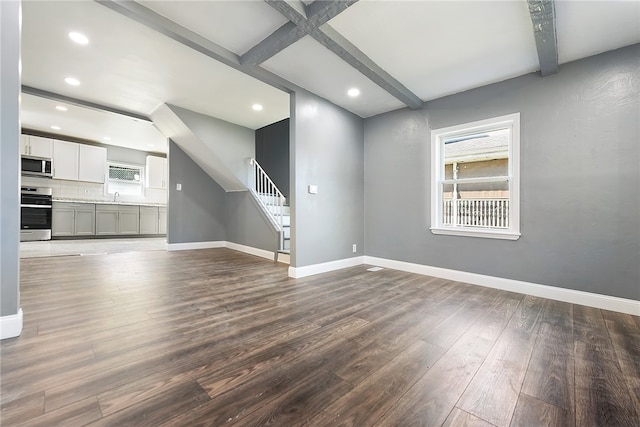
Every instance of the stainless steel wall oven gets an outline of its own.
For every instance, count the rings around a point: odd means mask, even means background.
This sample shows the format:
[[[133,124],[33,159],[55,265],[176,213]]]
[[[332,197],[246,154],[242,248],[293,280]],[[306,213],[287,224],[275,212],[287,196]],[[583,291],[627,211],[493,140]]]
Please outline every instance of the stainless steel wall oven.
[[[52,216],[52,189],[40,187],[21,187],[21,220],[20,241],[51,240]]]

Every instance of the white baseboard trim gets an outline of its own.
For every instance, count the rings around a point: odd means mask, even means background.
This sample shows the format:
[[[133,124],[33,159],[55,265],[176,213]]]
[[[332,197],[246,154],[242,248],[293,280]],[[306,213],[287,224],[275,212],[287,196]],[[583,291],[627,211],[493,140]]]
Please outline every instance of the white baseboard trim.
[[[249,254],[267,259],[274,260],[275,254],[274,252],[248,246],[226,241],[225,243],[227,248]]]
[[[279,253],[278,255],[277,262],[286,264],[290,264],[290,255],[285,253]]]
[[[364,264],[365,256],[361,256],[357,257],[349,258],[323,263],[300,267],[289,267],[288,273],[289,277],[296,278],[300,278],[350,267]]]
[[[21,334],[23,326],[23,310],[20,308],[17,314],[13,315],[4,316],[0,317],[0,340],[2,340],[19,336]]]
[[[177,243],[167,244],[167,250],[170,251],[191,250],[202,249],[217,248],[221,248],[226,247],[227,242],[223,241],[211,241],[207,242],[197,242],[181,243]]]
[[[374,257],[366,256],[364,261],[366,264],[452,280],[477,285],[524,294],[570,303],[582,305],[640,316],[640,301],[604,295],[539,284],[466,272],[405,262]]]
[[[216,248],[226,248],[264,258],[274,260],[275,254],[274,252],[226,241],[211,241],[207,242],[199,242],[181,243],[167,244],[167,250],[170,251],[192,250]]]
[[[301,267],[289,267],[288,272],[289,277],[300,278],[365,264],[430,276],[503,290],[545,298],[569,303],[582,305],[640,316],[640,301],[587,292],[546,285],[467,272],[369,256],[361,256]],[[213,242],[201,242],[168,244],[166,249],[170,251],[215,248],[227,248],[272,260],[275,256],[274,252],[226,241],[215,241]],[[19,314],[19,329],[16,336],[20,334],[22,326],[22,310]],[[5,321],[3,316],[2,321],[2,339],[5,335]]]

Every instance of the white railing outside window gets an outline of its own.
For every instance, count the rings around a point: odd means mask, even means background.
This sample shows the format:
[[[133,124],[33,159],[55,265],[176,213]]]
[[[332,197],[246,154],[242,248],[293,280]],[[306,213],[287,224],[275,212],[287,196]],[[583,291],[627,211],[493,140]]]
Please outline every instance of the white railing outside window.
[[[442,213],[443,215],[442,222],[444,226],[476,227],[494,229],[509,229],[509,199],[460,199],[456,200],[444,200]]]

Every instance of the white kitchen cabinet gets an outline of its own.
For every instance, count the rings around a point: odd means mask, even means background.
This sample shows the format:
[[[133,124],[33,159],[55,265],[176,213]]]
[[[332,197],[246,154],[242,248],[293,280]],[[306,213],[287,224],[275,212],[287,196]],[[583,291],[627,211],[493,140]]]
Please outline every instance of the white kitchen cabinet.
[[[20,136],[20,154],[23,155],[46,158],[51,159],[53,156],[53,139],[22,134]]]
[[[158,207],[154,206],[140,206],[140,234],[149,235],[154,235],[158,234],[159,220],[159,212]]]
[[[95,204],[89,203],[76,203],[54,202],[52,209],[52,237],[69,236],[86,236],[95,235]]]
[[[105,174],[107,162],[107,152],[106,148],[82,144],[79,144],[79,151],[78,174],[78,180],[81,181],[100,183],[105,183]]]
[[[53,179],[73,180],[78,181],[79,144],[65,141],[53,140]]]
[[[29,149],[30,137],[29,135],[21,134],[20,137],[20,154],[23,155],[29,155]]]
[[[165,207],[159,207],[158,210],[158,234],[165,235],[167,234],[167,208]]]
[[[160,188],[167,189],[167,159],[162,157],[154,156],[146,156],[146,188]]]

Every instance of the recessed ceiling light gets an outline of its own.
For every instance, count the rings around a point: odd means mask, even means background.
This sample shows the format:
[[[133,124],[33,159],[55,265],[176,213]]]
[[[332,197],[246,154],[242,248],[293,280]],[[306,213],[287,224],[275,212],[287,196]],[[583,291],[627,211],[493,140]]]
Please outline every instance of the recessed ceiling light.
[[[352,88],[347,91],[348,96],[352,97],[356,97],[360,94],[360,90],[356,88]]]
[[[102,138],[107,141],[111,140],[111,138],[106,136]]]
[[[55,107],[56,110],[61,111],[68,111],[68,109],[64,106],[59,105]]]
[[[263,106],[260,104],[253,104],[252,107],[253,110],[257,111],[261,111],[263,110]]]
[[[56,130],[61,130],[61,127],[54,125],[53,126],[52,124],[51,129]]]
[[[153,147],[156,145],[152,144],[147,144],[147,147]]]
[[[87,45],[89,42],[89,40],[85,35],[78,32],[71,32],[67,35],[69,35],[70,39],[79,44],[83,45]]]
[[[63,80],[68,84],[73,86],[77,86],[80,85],[80,81],[77,79],[73,77],[68,77]]]

